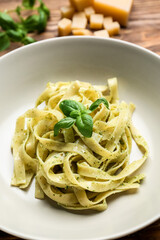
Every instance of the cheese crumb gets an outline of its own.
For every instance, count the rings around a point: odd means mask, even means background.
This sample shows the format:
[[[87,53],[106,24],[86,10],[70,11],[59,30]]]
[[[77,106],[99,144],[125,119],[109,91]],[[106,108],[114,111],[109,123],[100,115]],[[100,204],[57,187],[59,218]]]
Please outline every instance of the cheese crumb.
[[[113,22],[113,18],[109,16],[110,17],[104,17],[103,25],[105,29],[105,25],[108,24],[112,23]]]
[[[91,6],[86,8],[85,7],[84,11],[87,18],[89,20],[91,15],[96,13],[95,12],[95,11],[93,7]]]
[[[90,28],[93,29],[102,29],[103,25],[103,18],[104,18],[102,14],[92,14],[90,17]]]
[[[86,29],[74,29],[76,30],[72,30],[72,34],[75,35],[83,35],[90,36],[94,34],[90,31],[91,30]]]
[[[113,23],[105,24],[105,26],[104,26],[107,31],[108,31],[110,37],[111,36],[118,35],[120,32],[120,24],[117,22],[111,22]]]
[[[73,7],[71,6],[63,6],[65,7],[61,7],[60,11],[61,9],[61,18],[66,18],[71,19],[75,11]]]
[[[72,22],[72,30],[75,29],[85,29],[87,25],[87,19],[84,12],[78,12],[80,13],[76,13],[73,15]]]
[[[71,27],[72,23],[70,19],[64,18],[63,19],[59,21],[58,26],[58,30],[59,36],[66,36],[70,34],[71,32]]]
[[[94,36],[100,37],[104,37],[108,38],[109,36],[108,31],[106,30],[99,30],[94,32]]]

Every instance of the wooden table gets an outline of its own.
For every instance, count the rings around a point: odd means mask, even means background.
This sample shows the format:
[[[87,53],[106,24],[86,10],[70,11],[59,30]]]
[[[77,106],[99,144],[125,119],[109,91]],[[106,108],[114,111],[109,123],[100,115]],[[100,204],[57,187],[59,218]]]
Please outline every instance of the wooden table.
[[[160,0],[134,0],[134,4],[127,29],[121,29],[121,34],[115,38],[131,42],[137,44],[146,48],[160,55]],[[39,40],[56,37],[57,35],[57,23],[60,18],[60,12],[59,10],[61,6],[67,5],[68,0],[44,0],[51,11],[51,17],[49,21],[45,32],[34,37]],[[160,219],[158,221],[149,226],[144,229],[137,232],[131,235],[121,238],[121,240],[160,240]],[[22,0],[0,0],[0,10],[8,9],[12,9],[16,7]],[[7,240],[18,240],[19,238],[10,235],[0,231],[0,239]],[[7,51],[0,52],[0,56],[1,56],[10,51],[16,48],[22,46],[17,43],[13,43]]]

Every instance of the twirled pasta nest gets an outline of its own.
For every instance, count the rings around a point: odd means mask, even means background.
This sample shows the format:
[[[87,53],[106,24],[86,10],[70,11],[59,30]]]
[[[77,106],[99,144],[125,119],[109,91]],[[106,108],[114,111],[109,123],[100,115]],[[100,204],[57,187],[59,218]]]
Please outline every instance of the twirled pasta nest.
[[[133,125],[131,119],[135,106],[131,103],[119,102],[117,83],[116,78],[108,80],[108,86],[93,86],[88,83],[76,81],[72,82],[47,83],[47,87],[37,100],[35,108],[29,110],[17,119],[15,133],[13,138],[12,145],[14,160],[14,172],[12,180],[12,185],[23,189],[28,187],[34,175],[36,179],[35,192],[35,197],[43,200],[44,194],[65,208],[78,210],[87,209],[93,209],[101,211],[107,208],[106,198],[111,195],[131,189],[135,189],[139,188],[140,180],[144,178],[143,173],[134,177],[132,173],[136,171],[144,162],[147,158],[148,154],[148,147],[146,142]],[[102,103],[91,115],[93,119],[93,133],[91,138],[87,138],[80,134],[76,126],[66,129],[62,129],[59,135],[54,138],[54,127],[57,122],[65,117],[59,107],[59,103],[65,99],[69,99],[81,102],[86,108],[100,97],[106,98],[111,106],[108,110]],[[132,137],[143,154],[142,158],[131,163],[129,162],[132,145]]]

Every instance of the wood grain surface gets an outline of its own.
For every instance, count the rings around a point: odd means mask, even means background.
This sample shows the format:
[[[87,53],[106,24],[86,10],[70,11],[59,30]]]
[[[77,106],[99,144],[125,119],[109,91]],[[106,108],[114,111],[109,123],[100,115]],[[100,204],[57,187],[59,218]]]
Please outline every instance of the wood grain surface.
[[[127,28],[121,29],[120,35],[114,38],[120,39],[134,43],[144,47],[160,55],[160,0],[134,0],[134,3]],[[36,40],[40,40],[50,38],[57,37],[57,23],[60,18],[60,12],[59,10],[61,6],[68,5],[68,0],[44,0],[44,1],[51,11],[51,16],[49,21],[45,32],[38,35],[34,35]],[[158,221],[147,227],[135,233],[118,240],[160,240],[160,219]],[[7,9],[14,9],[17,5],[21,3],[21,0],[0,0],[0,11]],[[7,240],[18,240],[19,238],[10,235],[1,231],[0,232],[0,239]],[[12,43],[9,49],[0,53],[0,57],[1,56],[14,49],[22,46],[18,43]]]

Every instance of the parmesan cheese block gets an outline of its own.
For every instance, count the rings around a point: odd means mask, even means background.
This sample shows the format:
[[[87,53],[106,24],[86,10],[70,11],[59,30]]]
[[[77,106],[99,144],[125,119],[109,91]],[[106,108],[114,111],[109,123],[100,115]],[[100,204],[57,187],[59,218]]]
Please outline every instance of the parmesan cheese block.
[[[93,29],[102,29],[103,25],[103,20],[104,18],[102,14],[92,14],[90,17],[90,28]]]
[[[87,19],[84,12],[78,12],[80,13],[76,13],[73,15],[72,22],[72,30],[75,29],[85,29],[87,25]]]
[[[95,11],[93,7],[91,6],[86,8],[85,7],[84,11],[87,18],[89,20],[91,15],[96,13],[95,12]]]
[[[118,21],[122,26],[127,26],[127,24],[130,12],[132,7],[133,1],[134,0],[92,0],[94,1],[93,4],[96,11],[97,12],[102,13],[105,15],[112,16],[114,20]]]
[[[85,8],[93,4],[93,0],[70,0],[71,5],[78,11],[83,11],[84,9]]]
[[[94,36],[101,37],[109,37],[109,35],[107,31],[108,30],[99,30],[94,32]]]
[[[90,31],[91,30],[86,29],[74,29],[76,30],[72,30],[72,34],[75,35],[83,35],[90,36],[94,34]]]
[[[120,32],[120,26],[118,22],[111,22],[113,23],[109,23],[105,25],[104,24],[104,28],[108,31],[110,37],[111,36],[118,35]]]
[[[73,15],[75,10],[74,9],[72,6],[63,6],[65,7],[61,7],[60,11],[61,9],[61,17],[63,18],[67,18],[71,19]]]
[[[58,26],[58,30],[59,36],[66,36],[70,34],[71,32],[71,27],[72,23],[70,19],[64,18],[63,19],[59,21]]]

